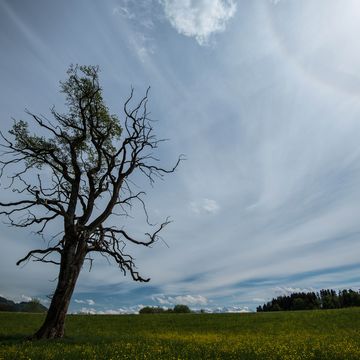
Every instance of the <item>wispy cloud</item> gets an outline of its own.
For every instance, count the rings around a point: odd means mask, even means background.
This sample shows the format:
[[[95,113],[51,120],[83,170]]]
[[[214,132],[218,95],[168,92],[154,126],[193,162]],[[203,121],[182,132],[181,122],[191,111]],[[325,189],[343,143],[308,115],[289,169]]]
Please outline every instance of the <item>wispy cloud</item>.
[[[93,315],[97,313],[97,310],[93,308],[89,308],[83,307],[79,312],[83,314],[88,314]]]
[[[115,6],[117,7],[113,8],[113,15],[120,15],[128,19],[134,19],[135,15],[130,11],[128,7],[124,6]]]
[[[218,212],[220,208],[218,204],[215,200],[211,199],[204,198],[204,199],[197,201],[193,201],[190,203],[190,207],[191,211],[197,214],[203,213],[214,214]]]
[[[151,55],[154,54],[155,50],[155,46],[152,38],[140,32],[135,32],[129,41],[141,62],[146,62]]]
[[[74,299],[74,302],[78,304],[86,304],[90,306],[91,306],[95,305],[95,301],[91,299],[82,300],[78,299]]]
[[[113,8],[112,15],[126,19],[128,24],[133,30],[128,41],[141,62],[146,63],[156,50],[155,29],[161,22],[167,21],[181,34],[186,36],[195,38],[200,45],[207,45],[212,34],[224,31],[229,20],[236,13],[236,4],[234,0],[211,0],[191,1],[169,0],[151,0],[147,1],[143,0],[133,2],[126,0],[122,0],[119,5]]]
[[[205,297],[200,295],[189,295],[171,296],[167,296],[163,294],[158,294],[160,295],[156,295],[152,296],[152,300],[157,303],[161,305],[174,305],[178,304],[189,305],[204,305],[208,304],[209,300]]]
[[[21,301],[23,301],[27,302],[32,301],[32,297],[24,295],[21,295]]]
[[[190,37],[194,37],[200,45],[204,45],[208,43],[209,39],[212,34],[221,32],[225,30],[227,22],[233,17],[236,11],[236,3],[232,0],[201,0],[197,1],[185,0],[160,0],[160,2],[163,6],[166,17],[172,26],[181,34]]]
[[[310,288],[291,287],[283,287],[279,286],[274,289],[274,293],[278,295],[288,295],[294,293],[300,293],[304,292],[305,293],[314,291],[314,289]]]
[[[131,34],[129,34],[129,42],[131,46],[141,62],[145,63],[152,54],[154,54],[156,46],[153,37],[154,22],[156,22],[158,18],[158,11],[156,11],[160,5],[154,0],[141,0],[134,2],[126,0],[122,0],[119,5],[113,8],[112,13],[115,16],[119,16],[127,20],[128,24],[133,30]]]
[[[127,0],[122,0],[119,5],[114,7],[112,11],[113,15],[118,15],[131,21],[136,23],[137,28],[142,27],[140,28],[151,30],[154,26],[154,22],[159,16],[157,12],[157,2],[154,0],[139,0],[135,2]]]
[[[113,309],[103,309],[99,310],[92,307],[83,307],[76,313],[95,315],[93,314],[102,315],[112,315],[133,314],[138,314],[140,309],[144,307],[144,305],[140,304],[139,305],[129,306],[122,307]]]

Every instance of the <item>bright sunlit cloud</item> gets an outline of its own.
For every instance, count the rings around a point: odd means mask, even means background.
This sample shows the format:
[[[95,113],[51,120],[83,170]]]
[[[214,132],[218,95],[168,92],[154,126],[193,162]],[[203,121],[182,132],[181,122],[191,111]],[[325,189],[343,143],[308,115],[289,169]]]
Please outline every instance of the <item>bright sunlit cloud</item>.
[[[181,34],[190,37],[194,37],[200,45],[204,45],[208,43],[209,39],[212,34],[222,32],[225,30],[227,23],[235,14],[237,6],[234,0],[200,0],[196,1],[188,0],[160,0],[164,8],[165,14],[171,25]]]

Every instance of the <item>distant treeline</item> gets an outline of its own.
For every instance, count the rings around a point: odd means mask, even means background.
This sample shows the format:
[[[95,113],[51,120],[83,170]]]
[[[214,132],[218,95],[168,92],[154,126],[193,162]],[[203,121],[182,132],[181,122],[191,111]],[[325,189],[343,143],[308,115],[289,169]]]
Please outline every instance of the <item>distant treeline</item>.
[[[141,314],[151,314],[170,313],[189,313],[191,312],[190,308],[186,305],[175,305],[173,309],[169,308],[170,309],[165,309],[161,307],[151,307],[147,306],[143,308],[138,312]]]
[[[43,313],[49,310],[38,301],[40,300],[34,299],[28,302],[24,302],[16,303],[15,302],[2,297],[0,297],[0,311],[13,312],[24,312],[39,313]]]
[[[293,293],[289,295],[278,296],[265,304],[257,307],[257,312],[280,311],[308,310],[325,309],[333,309],[360,306],[360,292],[349,289],[350,290],[341,290],[337,292],[334,290],[324,289],[319,292],[306,292]]]

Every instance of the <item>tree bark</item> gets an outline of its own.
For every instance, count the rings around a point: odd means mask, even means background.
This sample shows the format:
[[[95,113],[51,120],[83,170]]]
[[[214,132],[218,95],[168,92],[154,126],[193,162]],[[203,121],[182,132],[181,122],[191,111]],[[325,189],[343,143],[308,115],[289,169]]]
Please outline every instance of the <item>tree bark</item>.
[[[86,252],[84,248],[80,249],[78,242],[74,242],[68,247],[65,246],[61,259],[58,281],[56,289],[53,295],[51,303],[44,322],[38,331],[29,338],[31,339],[49,339],[60,338],[64,336],[65,328],[65,319],[72,295],[85,258]]]

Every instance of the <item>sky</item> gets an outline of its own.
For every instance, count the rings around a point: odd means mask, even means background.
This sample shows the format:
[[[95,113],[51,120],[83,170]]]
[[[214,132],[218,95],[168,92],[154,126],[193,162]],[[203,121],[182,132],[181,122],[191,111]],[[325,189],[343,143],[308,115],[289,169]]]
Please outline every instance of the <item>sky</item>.
[[[257,306],[281,294],[325,288],[360,288],[360,46],[358,39],[360,4],[357,0],[125,0],[95,1],[0,0],[0,129],[6,134],[15,119],[30,120],[23,110],[28,109],[37,114],[49,115],[51,106],[64,111],[64,97],[59,91],[59,81],[66,79],[66,71],[70,64],[99,65],[104,98],[111,112],[123,116],[122,107],[133,85],[139,99],[151,85],[149,105],[158,137],[169,139],[159,150],[158,155],[164,166],[171,166],[181,153],[187,156],[175,173],[152,186],[139,178],[139,183],[147,192],[146,200],[151,221],[159,223],[169,215],[173,221],[162,233],[163,239],[150,248],[128,247],[142,275],[152,279],[148,284],[134,283],[115,266],[98,257],[91,270],[85,265],[78,281],[70,307],[70,312],[113,313],[135,312],[144,305],[172,307],[176,304],[185,304],[194,309],[233,311],[255,310]],[[54,290],[57,267],[51,264],[29,263],[18,268],[15,263],[31,249],[45,244],[29,230],[10,228],[2,217],[0,227],[0,295],[18,301],[35,297],[48,304],[47,295]],[[141,235],[149,230],[141,210],[135,208],[132,221],[126,225]],[[1,181],[0,199],[11,199],[13,193],[4,187],[5,179]],[[59,230],[54,224],[47,235]]]

